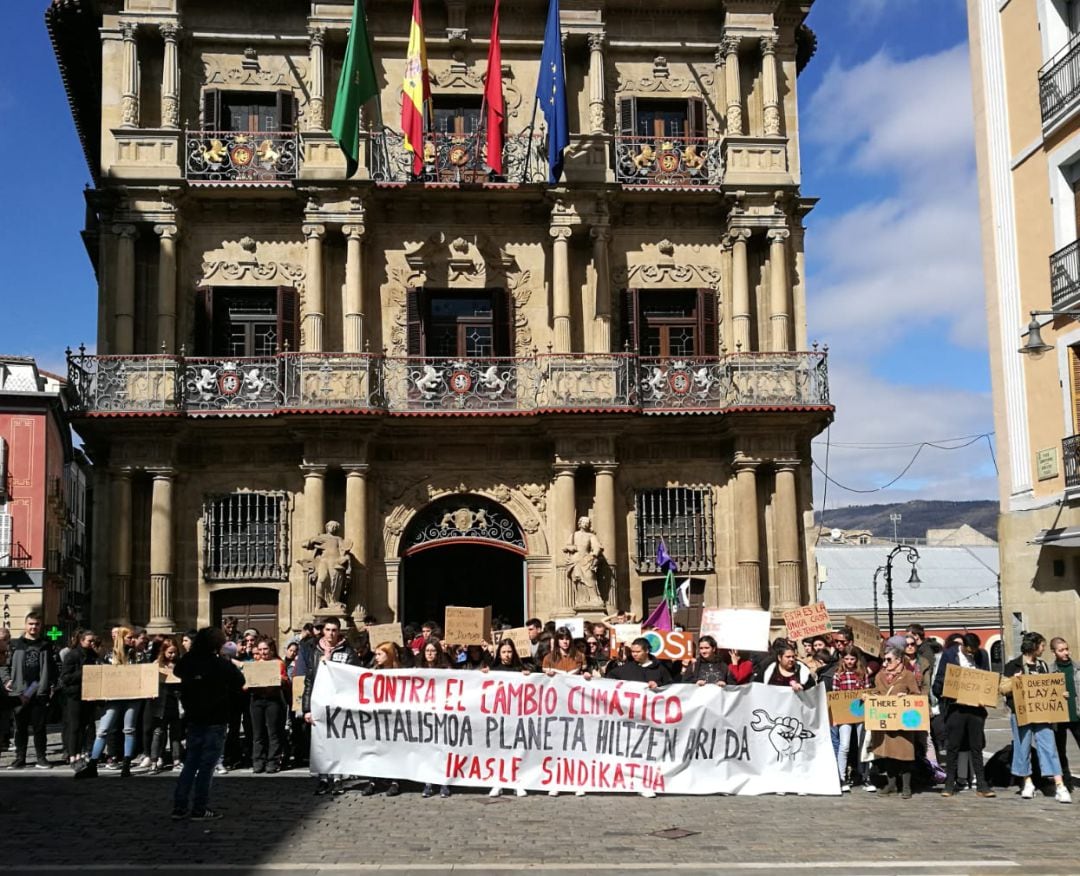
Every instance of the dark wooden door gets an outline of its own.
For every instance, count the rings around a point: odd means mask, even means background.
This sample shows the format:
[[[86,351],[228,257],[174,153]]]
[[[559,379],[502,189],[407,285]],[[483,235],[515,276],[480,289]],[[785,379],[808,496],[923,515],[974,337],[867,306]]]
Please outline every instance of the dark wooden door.
[[[272,589],[251,587],[217,591],[212,596],[212,623],[216,626],[221,627],[223,617],[232,616],[237,619],[237,630],[241,632],[246,629],[254,628],[261,634],[278,640],[278,592]]]

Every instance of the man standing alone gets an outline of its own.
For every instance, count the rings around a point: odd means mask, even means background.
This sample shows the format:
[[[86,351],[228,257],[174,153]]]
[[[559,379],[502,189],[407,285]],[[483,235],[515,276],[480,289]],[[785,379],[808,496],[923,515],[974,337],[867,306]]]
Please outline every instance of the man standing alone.
[[[50,769],[46,746],[47,742],[46,723],[50,696],[58,681],[58,666],[52,646],[43,636],[43,619],[37,612],[31,612],[25,617],[24,635],[11,641],[8,666],[0,668],[0,679],[11,695],[20,699],[15,714],[15,738],[16,758],[10,768],[17,769],[25,767],[29,733],[32,729],[37,769]]]

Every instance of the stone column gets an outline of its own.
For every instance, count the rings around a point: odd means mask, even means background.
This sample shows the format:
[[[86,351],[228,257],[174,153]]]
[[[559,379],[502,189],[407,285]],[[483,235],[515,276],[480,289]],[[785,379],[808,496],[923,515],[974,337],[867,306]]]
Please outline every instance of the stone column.
[[[132,561],[132,471],[128,468],[117,468],[110,472],[112,480],[111,517],[109,524],[112,536],[110,564],[109,564],[112,599],[111,624],[115,625],[130,626],[130,592]]]
[[[309,50],[310,71],[309,96],[306,112],[306,129],[310,131],[325,131],[324,102],[324,51],[325,27],[311,27],[308,32],[310,37]]]
[[[748,352],[750,348],[750,333],[751,319],[747,248],[752,231],[747,228],[734,228],[729,231],[732,248],[732,286],[733,326],[733,341],[737,352]]]
[[[763,99],[763,120],[765,136],[779,136],[781,132],[776,49],[778,41],[776,35],[769,35],[761,38]]]
[[[615,484],[618,465],[614,462],[595,465],[595,508],[594,529],[604,549],[604,556],[610,570],[610,583],[609,602],[614,604],[616,600],[617,536],[617,526],[615,502],[616,498]]]
[[[761,609],[762,603],[760,572],[758,507],[756,472],[759,463],[738,456],[734,463],[736,475],[736,554],[735,607]]]
[[[368,523],[367,519],[368,497],[368,479],[369,466],[364,463],[342,464],[346,479],[345,514],[343,528],[343,536],[352,542],[351,552],[355,560],[352,566],[352,578],[350,584],[350,591],[347,595],[347,603],[351,608],[361,604],[366,608],[371,604],[367,586],[369,565],[368,546]]]
[[[346,274],[343,337],[343,348],[346,353],[358,353],[363,351],[363,334],[364,328],[362,268],[362,238],[365,232],[365,226],[361,224],[344,225],[342,231],[347,240]]]
[[[303,229],[307,242],[307,267],[305,293],[304,298],[302,348],[303,352],[323,352],[323,324],[325,312],[324,304],[322,243],[325,232],[325,226],[321,224],[304,224]]]
[[[591,134],[605,134],[605,75],[604,52],[605,34],[601,32],[587,34],[590,57],[589,62],[589,120]]]
[[[120,26],[123,42],[123,59],[121,103],[121,128],[137,128],[139,124],[139,84],[140,77],[137,42],[137,25],[132,22],[123,22]]]
[[[165,23],[158,27],[164,41],[164,54],[160,104],[162,128],[173,129],[179,128],[179,118],[180,82],[178,56],[178,38],[180,30],[176,23]]]
[[[554,466],[554,482],[552,494],[553,504],[552,553],[556,570],[557,589],[561,594],[560,608],[573,609],[573,595],[567,579],[566,555],[563,550],[576,526],[576,515],[575,480],[577,465],[572,463],[556,462]]]
[[[554,353],[569,353],[571,349],[571,332],[568,241],[571,235],[570,227],[555,226],[549,229],[553,242],[552,277],[553,293]]]
[[[775,506],[773,510],[773,523],[775,530],[776,553],[778,572],[776,608],[787,610],[801,605],[801,566],[799,536],[799,518],[796,487],[796,476],[799,464],[794,460],[776,461],[776,473]]]
[[[771,350],[776,351],[785,351],[790,349],[789,339],[789,295],[787,273],[787,249],[786,242],[791,233],[786,228],[769,229],[767,235],[770,245],[770,294]]]
[[[612,313],[611,288],[608,245],[611,235],[609,226],[598,225],[591,228],[590,235],[593,240],[593,261],[596,285],[595,294],[594,337],[594,351],[604,353],[611,352],[611,331]]]
[[[114,353],[121,355],[131,355],[134,351],[135,268],[134,242],[136,234],[136,226],[128,224],[113,225],[113,232],[116,237],[116,267],[114,307]]]
[[[733,35],[727,35],[722,42],[722,47],[725,58],[725,76],[727,100],[726,113],[726,133],[730,135],[740,135],[744,134],[743,125],[743,115],[741,103],[741,89],[739,63],[739,55],[740,37]]]
[[[157,349],[171,353],[175,351],[176,297],[176,241],[178,230],[176,224],[160,224],[153,227],[159,238],[157,332]]]
[[[174,550],[173,509],[174,472],[170,469],[153,469],[150,545],[150,614],[147,630],[151,633],[171,633],[174,629],[172,583],[174,568],[173,554]]]
[[[304,530],[301,534],[301,541],[323,532],[325,525],[325,476],[327,468],[325,464],[304,463],[300,466],[304,476]],[[306,582],[305,606],[309,613],[315,609],[315,588]]]

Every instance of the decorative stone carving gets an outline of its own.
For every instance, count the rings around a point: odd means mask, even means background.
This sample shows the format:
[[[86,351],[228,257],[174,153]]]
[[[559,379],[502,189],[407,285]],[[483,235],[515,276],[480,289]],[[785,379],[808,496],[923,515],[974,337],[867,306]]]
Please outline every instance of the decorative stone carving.
[[[210,85],[300,88],[308,80],[309,60],[304,54],[288,55],[267,55],[261,58],[238,60],[235,55],[205,54],[203,58],[203,71],[202,84]]]
[[[673,285],[699,287],[708,287],[719,292],[721,288],[720,272],[714,267],[697,264],[672,264],[640,264],[625,268],[616,268],[613,272],[613,280],[616,286],[643,287],[661,287]]]
[[[592,521],[587,517],[581,517],[578,521],[577,529],[571,535],[563,551],[568,559],[567,576],[573,597],[575,608],[586,609],[604,608],[604,603],[599,591],[597,570],[604,547],[592,529]]]
[[[681,93],[702,95],[710,92],[714,83],[714,75],[710,70],[696,71],[693,77],[672,77],[669,70],[666,76],[660,76],[654,71],[653,76],[623,78],[616,77],[613,90],[617,93]],[[666,60],[658,57],[657,61],[664,60],[667,71]]]
[[[271,283],[279,280],[290,285],[296,285],[304,279],[306,273],[303,265],[293,263],[272,261],[261,262],[219,261],[205,261],[202,266],[203,270],[203,283],[216,283],[241,281],[249,278],[261,283]]]
[[[531,502],[542,515],[546,512],[546,499],[547,489],[544,485],[532,483],[527,483],[518,485],[517,490]]]
[[[347,582],[349,577],[352,542],[337,535],[342,529],[337,521],[330,521],[326,524],[325,532],[303,541],[303,548],[314,552],[313,558],[305,558],[298,561],[305,571],[309,584],[315,588],[315,607],[340,613],[345,611],[344,601]]]
[[[431,64],[431,79],[433,87],[445,89],[460,89],[478,93],[483,92],[485,85],[484,76],[475,69],[463,69],[456,65],[444,66],[434,60]],[[507,118],[517,118],[523,101],[522,93],[514,82],[512,68],[505,64],[502,71],[503,77],[503,92]]]

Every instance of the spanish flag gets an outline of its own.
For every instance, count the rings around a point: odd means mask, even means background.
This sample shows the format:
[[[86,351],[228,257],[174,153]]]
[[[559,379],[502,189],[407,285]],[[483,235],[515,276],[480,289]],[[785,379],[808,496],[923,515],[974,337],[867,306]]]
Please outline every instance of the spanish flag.
[[[413,153],[413,173],[420,174],[423,167],[424,134],[431,101],[431,91],[422,20],[420,0],[413,0],[413,5],[403,89],[401,128],[404,136],[404,148]]]

